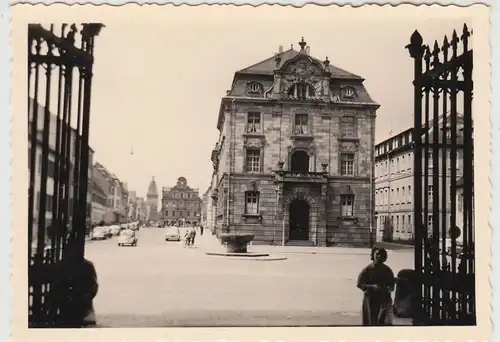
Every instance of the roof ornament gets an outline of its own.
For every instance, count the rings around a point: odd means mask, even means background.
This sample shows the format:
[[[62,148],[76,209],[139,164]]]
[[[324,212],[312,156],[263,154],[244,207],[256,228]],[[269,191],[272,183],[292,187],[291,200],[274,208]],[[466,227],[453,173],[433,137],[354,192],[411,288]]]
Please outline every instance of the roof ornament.
[[[330,62],[328,58],[328,56],[327,56],[324,62],[323,62],[325,66],[326,69],[328,69]]]
[[[304,52],[305,50],[305,48],[307,44],[304,39],[304,37],[302,37],[301,42],[300,40],[299,44],[301,48],[301,52]]]
[[[280,65],[282,60],[281,56],[282,55],[278,53],[277,55],[276,53],[275,60],[276,64],[276,68],[279,68]]]

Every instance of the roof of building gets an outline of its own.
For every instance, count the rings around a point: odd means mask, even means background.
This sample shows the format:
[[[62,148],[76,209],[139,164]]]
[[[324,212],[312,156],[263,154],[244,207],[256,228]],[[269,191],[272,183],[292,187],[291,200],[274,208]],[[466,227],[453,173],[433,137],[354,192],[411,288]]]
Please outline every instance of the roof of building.
[[[396,134],[390,133],[388,137],[376,144],[376,148],[377,147],[401,135],[410,134],[412,143],[413,139],[411,133],[413,132],[413,128],[408,128]],[[442,130],[444,122],[444,116],[450,121],[447,121],[447,125],[449,128],[451,117],[450,111],[445,114],[447,115],[440,114],[438,118],[438,127]],[[427,127],[429,128],[428,133],[431,140],[432,136],[431,134],[434,130],[434,119],[429,119]],[[457,113],[457,124],[458,128],[463,127],[464,118],[462,113]],[[422,128],[425,128],[425,124],[422,124]]]
[[[266,100],[294,101],[300,100],[293,91],[297,82],[306,82],[315,90],[304,100],[316,102],[331,102],[349,104],[367,105],[377,107],[379,106],[371,97],[363,84],[364,78],[330,63],[327,56],[324,61],[310,55],[310,50],[303,38],[299,43],[301,50],[296,50],[292,47],[284,52],[280,47],[280,52],[266,58],[257,63],[246,67],[235,72],[231,88],[222,99],[220,107],[217,127],[220,131],[223,120],[225,105],[236,98]],[[275,75],[282,75],[278,93],[272,93],[277,85]],[[325,77],[330,77],[329,88],[325,93],[322,84]],[[344,89],[352,89],[353,96],[344,96]],[[252,91],[249,85],[258,83],[259,91]]]
[[[276,68],[276,64],[275,60],[278,55],[281,59],[281,63],[282,65],[298,56],[302,52],[295,50],[293,47],[288,50],[282,52],[267,58],[255,64],[240,70],[236,73],[245,74],[250,74],[273,75]],[[334,65],[329,64],[327,69],[331,74],[331,78],[338,79],[365,80],[362,77],[340,68]],[[314,57],[308,56],[314,61],[322,65],[325,63]]]

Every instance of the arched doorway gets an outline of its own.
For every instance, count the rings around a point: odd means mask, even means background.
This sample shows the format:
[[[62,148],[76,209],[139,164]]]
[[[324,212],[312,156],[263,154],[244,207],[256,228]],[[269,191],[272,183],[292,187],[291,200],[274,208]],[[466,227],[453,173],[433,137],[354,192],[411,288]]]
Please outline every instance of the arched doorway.
[[[289,240],[309,240],[309,223],[310,207],[307,201],[302,199],[296,199],[291,202],[289,212]]]
[[[292,172],[308,173],[309,169],[309,156],[307,152],[303,151],[295,151],[291,156],[291,163],[290,168]]]

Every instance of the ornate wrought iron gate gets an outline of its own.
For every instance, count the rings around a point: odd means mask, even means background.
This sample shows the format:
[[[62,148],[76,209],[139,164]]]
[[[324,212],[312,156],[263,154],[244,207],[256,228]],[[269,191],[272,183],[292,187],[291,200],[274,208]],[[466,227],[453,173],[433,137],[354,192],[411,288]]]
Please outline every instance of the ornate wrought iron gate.
[[[76,25],[62,24],[59,34],[54,32],[54,24],[48,30],[37,24],[29,24],[28,29],[28,158],[29,175],[28,228],[29,327],[72,327],[80,325],[72,315],[62,309],[64,300],[68,295],[59,284],[64,283],[63,263],[83,261],[86,226],[89,159],[89,122],[94,40],[103,24],[83,24],[79,30]],[[79,72],[75,79],[75,69]]]
[[[473,50],[468,46],[472,32],[464,25],[461,36],[454,31],[450,40],[445,36],[441,45],[436,41],[432,47],[424,45],[421,35],[415,30],[407,47],[414,62],[414,177],[415,269],[421,280],[421,292],[417,293],[416,303],[422,303],[415,314],[414,325],[476,325],[475,291],[474,196],[472,100],[473,92],[472,72],[473,68]]]

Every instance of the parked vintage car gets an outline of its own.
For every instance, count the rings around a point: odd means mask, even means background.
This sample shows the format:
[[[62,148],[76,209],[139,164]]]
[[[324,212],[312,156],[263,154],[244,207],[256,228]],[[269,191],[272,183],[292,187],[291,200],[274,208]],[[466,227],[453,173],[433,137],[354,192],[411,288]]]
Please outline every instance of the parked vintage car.
[[[111,228],[111,226],[105,226],[101,227],[103,230],[106,238],[111,238],[113,236]]]
[[[111,227],[110,225],[111,234],[114,236],[118,236],[120,232],[120,226],[116,225],[112,225]]]
[[[132,246],[137,246],[138,239],[134,230],[128,229],[124,229],[126,230],[122,230],[118,238],[118,246],[123,246],[127,245]]]
[[[181,237],[180,230],[178,227],[167,227],[166,230],[165,237],[165,241],[181,241]]]
[[[106,232],[107,231],[103,228],[105,227],[98,226],[93,229],[91,237],[92,240],[103,240],[107,239]]]

